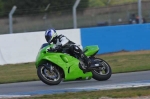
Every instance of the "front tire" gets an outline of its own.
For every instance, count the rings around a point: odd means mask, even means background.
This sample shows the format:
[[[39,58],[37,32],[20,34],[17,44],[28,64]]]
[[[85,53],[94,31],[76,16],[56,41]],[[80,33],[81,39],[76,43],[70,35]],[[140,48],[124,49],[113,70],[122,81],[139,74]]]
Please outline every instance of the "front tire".
[[[58,67],[57,67],[53,65],[48,63],[43,63],[45,64],[41,64],[37,69],[37,74],[40,80],[46,84],[49,85],[57,85],[62,81],[62,77]]]
[[[108,80],[111,76],[112,73],[110,65],[105,61],[101,59],[97,58],[95,58],[94,61],[99,61],[100,62],[102,66],[100,67],[98,67],[94,70],[92,70],[93,78],[96,80],[101,81]]]

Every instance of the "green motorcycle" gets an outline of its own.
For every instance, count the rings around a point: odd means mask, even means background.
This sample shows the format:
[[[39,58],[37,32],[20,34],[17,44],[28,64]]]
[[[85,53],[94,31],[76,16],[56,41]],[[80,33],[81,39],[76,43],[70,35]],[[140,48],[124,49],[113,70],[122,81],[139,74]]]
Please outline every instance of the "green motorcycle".
[[[92,64],[97,65],[93,68],[86,68],[84,63],[81,60],[81,59],[75,56],[70,55],[70,54],[64,51],[68,50],[64,48],[62,52],[51,51],[47,51],[54,45],[50,45],[45,43],[46,44],[43,44],[37,56],[35,64],[37,69],[37,74],[40,80],[46,84],[51,85],[55,85],[59,84],[62,81],[66,81],[85,80],[89,80],[92,78],[99,81],[108,80],[111,76],[112,73],[110,65],[105,61],[103,59],[97,58],[94,57],[99,50],[99,47],[96,45],[89,46],[85,47],[83,51],[84,51],[85,55],[92,61]]]

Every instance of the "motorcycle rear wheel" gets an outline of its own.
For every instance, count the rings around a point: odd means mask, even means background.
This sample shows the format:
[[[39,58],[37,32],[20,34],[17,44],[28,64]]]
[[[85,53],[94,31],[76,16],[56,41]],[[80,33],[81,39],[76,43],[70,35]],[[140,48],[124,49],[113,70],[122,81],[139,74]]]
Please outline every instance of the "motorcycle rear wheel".
[[[51,65],[48,63],[43,63],[45,64],[41,64],[37,69],[37,74],[40,80],[43,82],[48,85],[57,85],[62,81],[62,77],[60,72],[58,68],[56,66],[52,65]],[[49,69],[48,71],[48,68],[45,67],[45,65],[49,65],[47,66],[52,67],[52,70]]]
[[[111,77],[112,71],[110,66],[107,62],[102,59],[98,58],[95,58],[94,61],[99,61],[101,63],[102,67],[98,67],[94,70],[92,70],[93,77],[95,80],[102,81],[107,80]]]

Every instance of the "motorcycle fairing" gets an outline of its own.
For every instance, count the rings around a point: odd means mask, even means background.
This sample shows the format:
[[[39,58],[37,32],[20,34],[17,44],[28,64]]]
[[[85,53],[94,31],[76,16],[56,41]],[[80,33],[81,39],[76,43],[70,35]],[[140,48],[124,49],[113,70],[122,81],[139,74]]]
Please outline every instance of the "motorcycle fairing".
[[[61,68],[63,69],[65,75],[64,80],[65,81],[75,80],[80,79],[90,79],[92,78],[92,74],[91,72],[83,73],[83,72],[79,67],[79,60],[74,57],[69,55],[70,54],[60,53],[53,53],[55,52],[50,53],[45,50],[49,47],[47,46],[43,48],[43,50],[42,48],[38,54],[38,55],[36,59],[36,67],[38,67],[42,62],[46,60],[51,62],[55,64]]]

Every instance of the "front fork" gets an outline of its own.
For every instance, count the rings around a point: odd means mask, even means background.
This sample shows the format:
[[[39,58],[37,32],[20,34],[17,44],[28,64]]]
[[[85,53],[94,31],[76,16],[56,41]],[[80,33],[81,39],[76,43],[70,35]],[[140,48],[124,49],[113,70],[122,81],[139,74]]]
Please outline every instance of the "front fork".
[[[52,65],[53,64],[47,63],[43,65],[45,66],[44,67],[51,72],[53,72],[54,68]]]
[[[57,77],[56,73],[54,72],[54,66],[52,64],[49,63],[44,64],[44,66],[49,72],[50,73],[53,74],[53,76],[49,78],[52,78],[55,79]],[[49,77],[49,76],[48,76]]]

